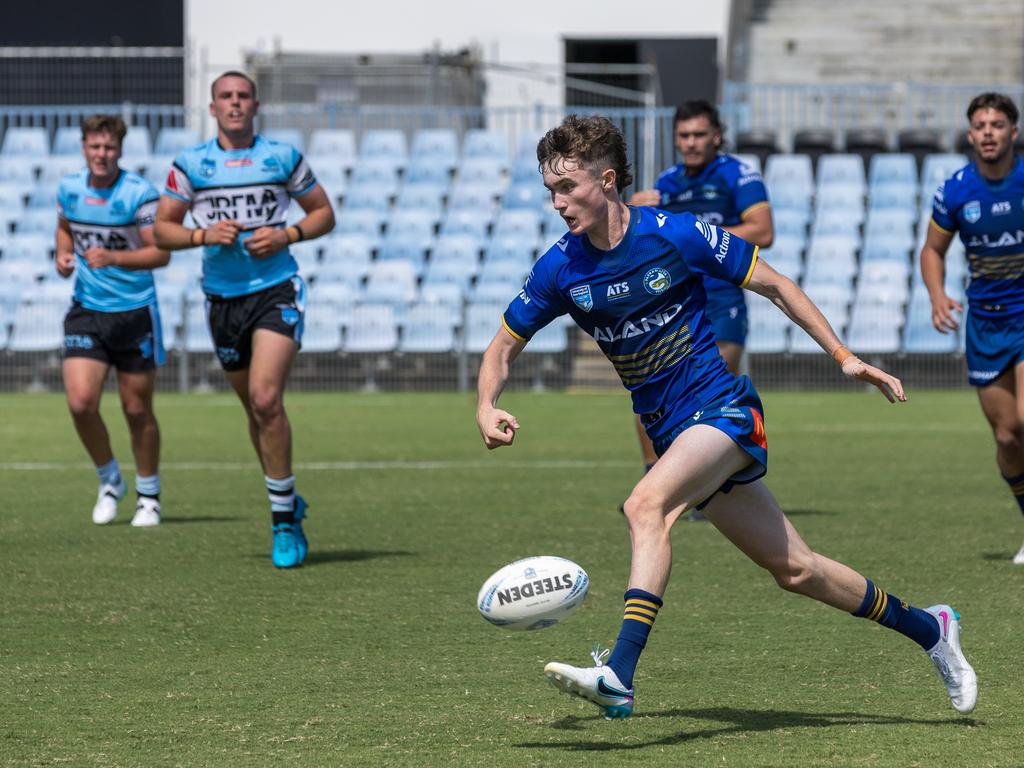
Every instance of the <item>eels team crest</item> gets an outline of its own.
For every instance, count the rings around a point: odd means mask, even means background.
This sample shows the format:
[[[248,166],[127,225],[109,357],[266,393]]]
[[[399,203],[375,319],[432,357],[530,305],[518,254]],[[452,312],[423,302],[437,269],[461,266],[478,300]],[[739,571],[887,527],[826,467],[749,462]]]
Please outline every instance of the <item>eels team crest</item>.
[[[661,294],[669,288],[671,284],[671,277],[668,271],[660,267],[656,267],[649,270],[645,275],[643,279],[644,286],[648,293],[655,295]]]

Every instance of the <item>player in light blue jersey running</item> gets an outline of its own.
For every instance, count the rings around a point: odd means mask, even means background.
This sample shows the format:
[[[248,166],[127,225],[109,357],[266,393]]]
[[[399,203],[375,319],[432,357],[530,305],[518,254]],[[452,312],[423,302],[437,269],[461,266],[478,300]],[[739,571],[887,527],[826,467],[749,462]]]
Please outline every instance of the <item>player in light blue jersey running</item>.
[[[118,168],[126,126],[119,116],[94,115],[82,123],[82,146],[87,168],[62,179],[58,192],[58,226],[56,232],[56,269],[64,277],[75,275],[74,301],[64,320],[63,380],[75,428],[95,465],[101,483],[93,514],[94,524],[107,524],[116,517],[117,503],[127,492],[99,407],[104,383],[111,365],[116,369],[120,398],[130,432],[136,467],[137,505],[131,525],[142,528],[160,523],[159,427],[152,407],[156,367],[165,361],[154,281],[150,270],[168,264],[169,254],[154,245],[152,229],[158,198],[156,190],[143,178]]]
[[[1010,97],[996,93],[983,93],[972,100],[967,111],[969,126],[968,137],[977,159],[952,175],[936,192],[928,234],[920,255],[921,272],[931,300],[933,326],[942,333],[955,332],[960,325],[954,312],[963,312],[960,304],[945,293],[944,257],[957,230],[966,250],[970,274],[966,323],[966,353],[969,383],[977,388],[980,405],[996,439],[996,464],[1024,514],[1024,313],[1024,161],[1013,155],[1020,113]],[[1024,566],[1024,545],[1013,558],[1013,563]]]
[[[546,676],[561,690],[582,696],[599,706],[607,717],[627,717],[634,709],[634,670],[663,602],[672,562],[670,529],[684,511],[705,504],[710,521],[749,558],[768,571],[781,587],[892,628],[916,641],[929,655],[957,711],[971,712],[977,697],[976,675],[959,649],[960,619],[947,604],[920,610],[892,596],[846,566],[809,549],[759,478],[767,472],[767,442],[761,402],[748,377],[729,374],[718,351],[706,313],[705,276],[723,279],[767,296],[835,358],[845,375],[875,385],[890,401],[905,400],[900,381],[860,360],[845,348],[813,302],[793,283],[758,258],[757,247],[690,214],[670,214],[651,208],[625,206],[619,194],[631,182],[623,134],[606,118],[569,116],[560,126],[548,132],[538,145],[538,160],[554,206],[570,230],[539,259],[522,290],[505,311],[501,326],[483,357],[479,373],[477,424],[487,448],[512,445],[520,424],[514,415],[497,407],[511,364],[537,330],[565,313],[594,339],[615,367],[661,458],[636,486],[625,505],[632,542],[632,560],[622,624],[612,654],[594,649],[594,667],[584,668],[552,661],[545,668]]]
[[[272,515],[272,563],[281,569],[299,566],[307,555],[307,543],[302,526],[307,504],[296,492],[292,464],[292,434],[283,402],[285,384],[301,342],[306,290],[288,245],[328,233],[335,224],[329,199],[296,148],[255,135],[254,122],[258,109],[255,84],[246,74],[231,71],[222,74],[212,82],[210,112],[217,122],[217,137],[179,155],[172,165],[157,214],[156,237],[161,246],[173,251],[203,245],[203,287],[207,297],[208,320],[215,350],[227,377],[247,413],[250,437],[262,467]],[[287,208],[294,197],[307,215],[297,224],[285,227]],[[198,228],[188,229],[181,224],[190,208]]]
[[[715,225],[763,248],[768,248],[774,240],[773,219],[766,189],[759,173],[735,157],[721,152],[723,128],[717,108],[705,99],[681,103],[674,116],[674,144],[683,161],[665,171],[657,179],[655,189],[637,192],[629,202],[634,205],[651,206],[674,213],[689,212],[704,222]],[[704,286],[708,304],[707,315],[713,330],[716,344],[730,372],[738,376],[748,328],[747,310],[742,290],[731,283],[711,277],[704,277]],[[639,420],[636,424],[645,466],[648,470],[658,458]],[[699,511],[695,510],[686,519],[706,519]]]

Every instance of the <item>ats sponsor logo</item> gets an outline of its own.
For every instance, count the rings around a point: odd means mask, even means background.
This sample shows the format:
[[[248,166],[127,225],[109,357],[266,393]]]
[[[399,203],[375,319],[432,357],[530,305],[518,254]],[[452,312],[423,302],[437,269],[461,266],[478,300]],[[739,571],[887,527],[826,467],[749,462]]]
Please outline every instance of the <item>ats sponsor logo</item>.
[[[615,301],[627,298],[630,296],[630,287],[628,282],[621,282],[617,283],[614,283],[607,286],[606,297],[608,301]]]

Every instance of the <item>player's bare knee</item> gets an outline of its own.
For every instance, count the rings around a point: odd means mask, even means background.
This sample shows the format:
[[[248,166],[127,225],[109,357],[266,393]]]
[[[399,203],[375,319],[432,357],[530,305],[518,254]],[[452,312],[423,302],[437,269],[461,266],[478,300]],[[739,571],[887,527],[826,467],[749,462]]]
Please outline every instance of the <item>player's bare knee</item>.
[[[769,563],[768,568],[779,587],[787,591],[800,594],[808,594],[814,591],[814,587],[822,577],[820,571],[816,566],[813,558],[788,557],[775,562]]]
[[[993,429],[994,433],[994,437],[998,448],[1005,451],[1015,451],[1020,449],[1022,444],[1021,435],[1021,428],[1019,423],[1008,423],[1004,424],[1000,423],[995,425]]]
[[[132,431],[138,431],[144,429],[155,421],[154,414],[148,404],[142,401],[123,402],[122,410],[127,423]]]
[[[639,489],[635,489],[626,501],[623,507],[624,513],[632,531],[640,531],[650,529],[660,529],[664,527],[665,516],[667,511],[662,500],[652,494],[643,492]]]
[[[67,398],[69,411],[74,419],[93,417],[99,414],[99,399],[89,396],[80,396],[69,393]]]
[[[250,391],[249,400],[249,409],[255,421],[259,423],[267,423],[280,417],[283,413],[283,400],[279,391],[272,388],[254,388]]]

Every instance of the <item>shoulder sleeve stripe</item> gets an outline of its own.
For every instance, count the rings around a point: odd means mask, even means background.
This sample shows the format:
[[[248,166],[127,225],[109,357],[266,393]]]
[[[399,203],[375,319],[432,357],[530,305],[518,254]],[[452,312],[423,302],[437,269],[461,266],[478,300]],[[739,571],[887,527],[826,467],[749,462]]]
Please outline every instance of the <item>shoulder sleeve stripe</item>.
[[[759,246],[755,245],[753,251],[749,268],[743,281],[741,282],[740,287],[746,287],[750,280],[756,264],[758,260]]]
[[[741,212],[740,218],[743,219],[751,212],[757,210],[761,208],[765,208],[770,207],[770,201],[761,201],[750,206]]]
[[[945,234],[949,235],[953,235],[955,231],[948,230],[942,227],[936,222],[934,218],[931,218],[929,222],[930,226]]]
[[[504,314],[502,317],[502,327],[515,338],[520,341],[526,342],[529,340],[512,329],[508,324],[505,319]]]

